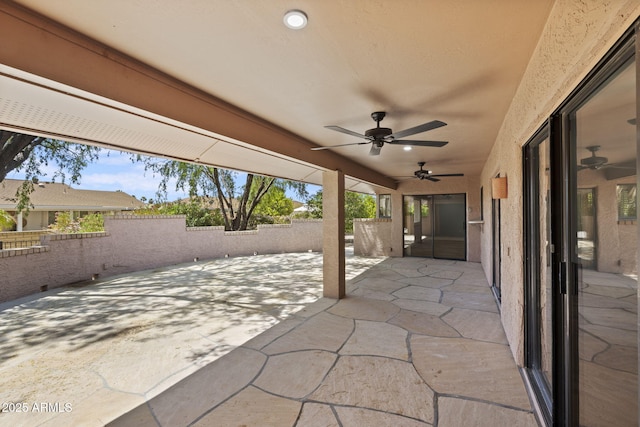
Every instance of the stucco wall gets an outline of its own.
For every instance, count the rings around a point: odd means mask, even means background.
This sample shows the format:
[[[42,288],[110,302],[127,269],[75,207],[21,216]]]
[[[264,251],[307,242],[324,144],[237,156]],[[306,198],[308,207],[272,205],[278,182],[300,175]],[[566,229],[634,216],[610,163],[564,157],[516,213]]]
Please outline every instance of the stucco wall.
[[[535,51],[529,63],[482,172],[480,181],[484,188],[484,215],[485,223],[481,234],[482,264],[490,281],[492,260],[491,225],[491,204],[490,179],[499,173],[509,179],[509,198],[501,200],[501,252],[503,261],[501,272],[502,296],[501,316],[512,351],[517,362],[522,366],[524,359],[524,325],[523,246],[522,147],[526,142],[614,44],[640,14],[640,3],[636,0],[617,0],[613,1],[589,0],[582,1],[558,0],[553,7]]]
[[[42,286],[53,288],[76,282],[89,280],[93,277],[103,277],[180,263],[231,256],[309,251],[322,251],[322,220],[294,220],[291,225],[261,225],[256,231],[238,232],[225,232],[223,227],[202,227],[186,228],[184,216],[117,216],[105,218],[105,232],[70,235],[47,235],[42,237],[42,247],[19,250],[0,251],[0,302],[17,298],[39,292]]]
[[[389,256],[393,255],[391,239],[392,222],[391,219],[354,219],[354,254],[362,256]]]

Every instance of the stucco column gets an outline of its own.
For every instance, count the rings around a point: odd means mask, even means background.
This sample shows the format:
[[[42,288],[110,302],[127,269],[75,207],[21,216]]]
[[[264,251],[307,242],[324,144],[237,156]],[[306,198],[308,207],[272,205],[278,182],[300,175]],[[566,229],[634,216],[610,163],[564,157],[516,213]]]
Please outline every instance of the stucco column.
[[[392,209],[392,246],[391,255],[394,257],[403,257],[404,235],[403,200],[402,193],[395,191],[391,193],[392,197],[391,205]]]
[[[23,231],[23,213],[21,212],[19,212],[17,216],[16,225],[16,231],[21,232]]]
[[[413,219],[414,225],[413,223],[414,229],[414,243],[422,243],[422,227],[421,204],[421,200],[417,197],[414,201],[414,212]]]
[[[345,188],[344,173],[340,171],[324,171],[323,176],[323,297],[339,299],[345,297],[345,241],[344,193]]]

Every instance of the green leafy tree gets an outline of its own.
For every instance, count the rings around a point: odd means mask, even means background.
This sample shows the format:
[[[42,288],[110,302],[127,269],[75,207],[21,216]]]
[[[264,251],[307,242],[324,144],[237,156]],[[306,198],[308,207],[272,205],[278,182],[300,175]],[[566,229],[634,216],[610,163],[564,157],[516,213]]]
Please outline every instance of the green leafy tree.
[[[375,200],[373,196],[365,194],[347,191],[345,194],[345,233],[353,233],[353,220],[356,218],[371,218],[375,217]],[[321,190],[307,200],[307,205],[309,209],[310,216],[314,218],[322,218],[322,192]]]
[[[274,217],[292,215],[294,207],[292,200],[286,196],[285,190],[282,188],[276,187],[265,194],[256,207],[254,211],[255,214]]]
[[[157,195],[160,199],[166,199],[167,186],[171,179],[176,179],[176,189],[187,191],[191,197],[200,196],[216,198],[224,221],[225,229],[234,231],[247,229],[256,208],[262,199],[272,191],[292,189],[302,197],[307,197],[306,184],[297,182],[252,174],[247,174],[244,184],[238,183],[240,174],[236,172],[202,165],[166,160],[139,157],[144,161],[147,169],[162,176]]]
[[[104,219],[103,215],[98,213],[94,213],[85,216],[79,219],[80,225],[80,232],[87,233],[104,231]]]
[[[143,208],[136,209],[133,213],[136,215],[185,215],[185,217],[187,227],[211,226],[220,226],[225,224],[219,209],[213,207],[207,199],[199,197],[193,197],[187,202],[180,201],[174,202],[168,202],[156,204],[150,204]]]
[[[0,210],[0,231],[11,230],[15,227],[15,221],[13,217],[7,212],[1,209]]]
[[[322,218],[323,212],[323,195],[322,190],[319,190],[307,200],[306,204],[308,208],[308,213],[310,217],[318,219]]]
[[[161,211],[163,214],[174,215],[186,215],[186,223],[188,227],[217,226],[224,225],[224,220],[219,210],[206,205],[205,201],[199,198],[191,198],[188,203],[180,202],[167,204]]]
[[[90,214],[80,218],[74,218],[70,212],[61,211],[63,212],[56,212],[55,222],[49,226],[49,229],[57,233],[65,234],[84,233],[99,232],[104,231],[104,219],[103,215],[98,213]]]
[[[81,177],[82,170],[89,164],[97,160],[101,151],[100,148],[80,144],[70,143],[53,139],[12,132],[0,129],[0,183],[4,180],[9,172],[13,171],[24,172],[25,180],[18,190],[16,196],[17,208],[18,212],[24,211],[28,212],[30,206],[29,198],[34,189],[34,185],[40,177],[46,176],[44,168],[53,165],[57,168],[51,179],[52,181],[59,178],[64,183],[67,179],[72,183],[78,183]]]
[[[353,233],[353,220],[356,218],[373,218],[375,215],[375,199],[370,195],[346,191],[345,194],[345,233]]]

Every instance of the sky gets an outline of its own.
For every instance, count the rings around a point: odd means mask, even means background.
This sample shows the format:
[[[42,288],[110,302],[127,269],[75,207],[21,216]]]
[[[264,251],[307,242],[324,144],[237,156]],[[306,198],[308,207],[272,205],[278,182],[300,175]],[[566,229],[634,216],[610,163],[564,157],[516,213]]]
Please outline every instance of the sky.
[[[77,189],[112,191],[120,190],[137,198],[157,199],[156,194],[161,177],[145,170],[143,164],[138,162],[134,163],[130,160],[130,154],[117,151],[103,149],[102,153],[98,161],[90,165],[82,171],[82,175],[79,184],[66,183]],[[167,186],[167,200],[171,201],[188,197],[188,193],[175,189],[175,180]],[[51,181],[57,168],[51,165],[42,169],[47,175],[40,177],[40,181]],[[12,179],[24,179],[24,175],[13,171],[6,176]],[[309,184],[308,189],[309,194],[315,194],[321,187]],[[303,201],[296,194],[288,192],[287,196],[295,200]],[[239,173],[239,181],[244,182],[245,173]],[[59,177],[55,182],[60,182]]]

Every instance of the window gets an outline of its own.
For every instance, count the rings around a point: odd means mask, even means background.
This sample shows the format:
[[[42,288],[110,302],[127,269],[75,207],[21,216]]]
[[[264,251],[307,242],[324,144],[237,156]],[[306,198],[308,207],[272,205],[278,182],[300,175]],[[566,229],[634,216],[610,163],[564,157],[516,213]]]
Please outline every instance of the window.
[[[382,194],[378,196],[378,218],[391,218],[391,194]]]
[[[637,207],[636,184],[619,184],[616,189],[618,210],[618,220],[637,220]]]

